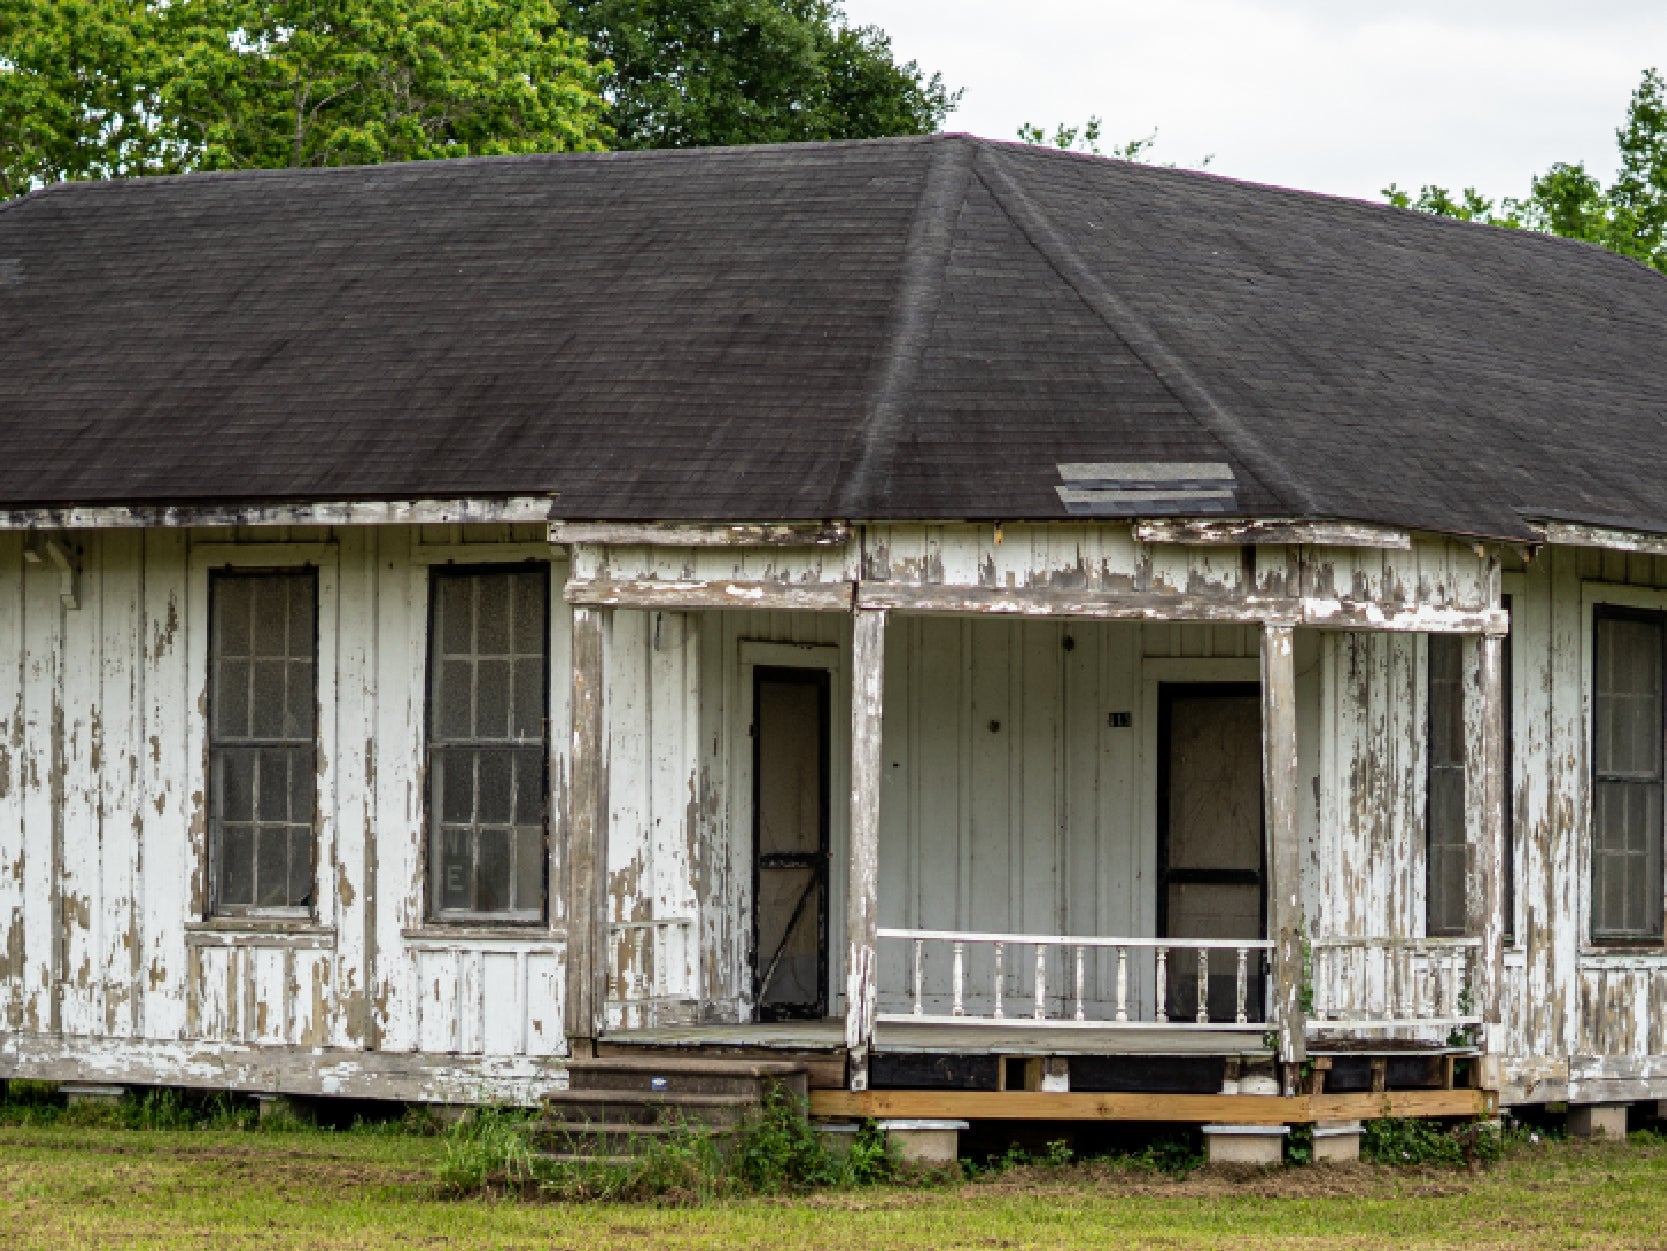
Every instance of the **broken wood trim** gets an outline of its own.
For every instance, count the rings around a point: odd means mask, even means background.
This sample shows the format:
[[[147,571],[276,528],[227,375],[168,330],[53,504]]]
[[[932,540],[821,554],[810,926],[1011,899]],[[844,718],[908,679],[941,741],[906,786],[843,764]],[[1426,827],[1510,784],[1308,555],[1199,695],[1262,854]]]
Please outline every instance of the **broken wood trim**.
[[[849,1084],[852,1091],[866,1091],[868,1050],[873,1038],[878,1002],[878,876],[880,805],[883,770],[882,740],[886,614],[884,610],[858,610],[853,625],[851,672],[851,744],[848,876],[847,883],[846,1043],[849,1057]]]
[[[377,500],[236,504],[139,505],[78,506],[0,509],[0,530],[177,528],[211,526],[291,526],[516,523],[549,523],[556,504],[554,496],[518,496],[499,498]]]
[[[856,584],[855,603],[859,609],[885,609],[903,612],[940,612],[960,614],[1090,618],[1171,622],[1225,622],[1242,624],[1298,626],[1331,630],[1413,633],[1505,634],[1509,620],[1502,609],[1471,610],[1312,598],[1246,596],[1220,597],[1137,591],[1030,589],[935,585],[923,586],[864,580]]]
[[[1555,521],[1536,522],[1543,531],[1547,543],[1564,546],[1597,548],[1667,557],[1667,534]]]
[[[837,523],[751,523],[721,524],[694,522],[619,523],[554,521],[550,527],[550,543],[664,547],[744,547],[801,548],[845,546],[850,534],[849,526]]]
[[[1483,1020],[1485,1050],[1496,1053],[1503,1047],[1501,1005],[1504,974],[1504,888],[1506,824],[1506,795],[1504,723],[1503,640],[1495,635],[1465,642],[1466,737],[1466,933],[1482,940],[1474,976],[1476,1002],[1473,1007]]]
[[[567,982],[565,1024],[571,1054],[587,1054],[604,1026],[605,1002],[603,936],[609,795],[604,714],[605,669],[604,638],[609,612],[595,607],[577,607],[572,616],[572,680],[569,805],[568,890]]]
[[[1294,632],[1290,626],[1269,624],[1263,628],[1261,642],[1264,824],[1267,843],[1268,934],[1275,942],[1272,973],[1273,999],[1267,1019],[1278,1035],[1279,1058],[1288,1076],[1306,1058],[1306,1030],[1303,1000],[1305,930],[1301,884],[1302,840],[1299,817],[1301,764],[1298,752]]]
[[[1316,1095],[1170,1094],[999,1091],[995,1092],[886,1090],[865,1092],[814,1090],[809,1095],[811,1116],[825,1118],[867,1118],[1058,1121],[1099,1120],[1237,1124],[1297,1124],[1325,1120],[1356,1120],[1386,1117],[1488,1116],[1497,1108],[1493,1092],[1471,1089]]]
[[[746,608],[782,611],[851,611],[853,595],[851,582],[799,583],[734,580],[637,580],[621,581],[595,580],[568,581],[563,593],[568,603],[578,606],[634,608],[657,610]]]
[[[1133,535],[1140,542],[1194,545],[1313,545],[1411,550],[1413,536],[1406,530],[1374,524],[1339,521],[1310,521],[1271,519],[1248,519],[1244,520],[1168,520],[1136,521]]]

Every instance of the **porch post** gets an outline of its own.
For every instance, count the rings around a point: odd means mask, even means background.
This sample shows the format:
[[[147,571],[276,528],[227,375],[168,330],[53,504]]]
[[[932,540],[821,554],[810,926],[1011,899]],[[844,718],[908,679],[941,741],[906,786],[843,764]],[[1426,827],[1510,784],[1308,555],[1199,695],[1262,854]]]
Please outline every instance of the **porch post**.
[[[1269,624],[1263,626],[1261,649],[1264,818],[1266,830],[1270,937],[1274,940],[1273,969],[1274,996],[1268,1023],[1276,1030],[1286,1093],[1294,1093],[1295,1067],[1306,1059],[1306,1022],[1303,1000],[1304,967],[1300,837],[1298,828],[1299,780],[1295,695],[1294,632],[1292,626]]]
[[[1473,987],[1476,1011],[1484,1022],[1484,1051],[1495,1054],[1500,1048],[1500,991],[1503,973],[1504,891],[1507,786],[1504,734],[1503,638],[1496,634],[1465,639],[1465,652],[1473,678],[1465,684],[1473,697],[1467,711],[1466,760],[1466,792],[1476,798],[1467,804],[1466,837],[1466,933],[1482,938]]]
[[[860,609],[855,612],[851,672],[851,758],[850,841],[847,890],[846,1035],[850,1090],[861,1091],[868,1089],[868,1051],[873,1035],[877,1003],[878,847],[880,787],[883,769],[882,746],[883,682],[886,611]]]
[[[608,775],[604,734],[604,634],[610,609],[579,606],[573,612],[572,649],[573,655],[567,864],[566,1027],[570,1056],[590,1056],[603,1023],[606,990],[602,983],[603,911],[602,879],[607,859]]]

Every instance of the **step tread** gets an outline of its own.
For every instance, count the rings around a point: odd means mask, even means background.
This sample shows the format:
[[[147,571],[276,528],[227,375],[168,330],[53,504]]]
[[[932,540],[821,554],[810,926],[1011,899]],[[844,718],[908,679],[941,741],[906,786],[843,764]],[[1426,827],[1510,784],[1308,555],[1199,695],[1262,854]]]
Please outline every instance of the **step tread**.
[[[726,1076],[761,1078],[791,1076],[806,1072],[806,1065],[801,1061],[777,1060],[728,1059],[713,1057],[631,1057],[572,1058],[567,1065],[569,1071],[634,1073],[675,1077],[679,1075],[696,1076]]]
[[[544,1103],[570,1103],[636,1105],[664,1105],[668,1107],[752,1107],[762,1104],[761,1096],[751,1092],[722,1093],[604,1089],[571,1089],[548,1093],[544,1098]]]

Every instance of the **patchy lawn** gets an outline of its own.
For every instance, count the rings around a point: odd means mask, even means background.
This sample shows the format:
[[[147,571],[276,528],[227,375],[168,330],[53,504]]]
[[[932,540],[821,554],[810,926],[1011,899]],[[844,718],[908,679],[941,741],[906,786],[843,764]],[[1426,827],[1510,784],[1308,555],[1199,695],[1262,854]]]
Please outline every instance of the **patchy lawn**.
[[[1641,1135],[1626,1144],[1545,1143],[1516,1150],[1503,1164],[1484,1172],[1374,1167],[1288,1169],[1230,1177],[1198,1172],[1183,1178],[1097,1165],[1018,1169],[973,1183],[927,1190],[883,1189],[821,1194],[801,1200],[750,1200],[692,1209],[450,1200],[437,1196],[434,1179],[444,1147],[438,1139],[317,1132],[149,1132],[50,1126],[0,1129],[0,1248],[67,1250],[84,1247],[242,1248],[527,1247],[606,1251],[623,1247],[975,1248],[1083,1247],[1198,1248],[1660,1248],[1667,1245],[1667,1140]]]

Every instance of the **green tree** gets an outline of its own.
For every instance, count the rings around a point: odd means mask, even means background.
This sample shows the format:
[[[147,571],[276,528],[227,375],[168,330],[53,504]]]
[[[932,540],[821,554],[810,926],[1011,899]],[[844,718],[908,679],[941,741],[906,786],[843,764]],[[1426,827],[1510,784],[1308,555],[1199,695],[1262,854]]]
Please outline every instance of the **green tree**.
[[[1439,216],[1540,232],[1593,243],[1667,272],[1667,92],[1660,72],[1648,69],[1630,98],[1626,123],[1616,131],[1620,162],[1616,178],[1607,188],[1580,163],[1558,163],[1532,180],[1526,198],[1505,198],[1496,205],[1471,187],[1456,197],[1439,185],[1425,184],[1416,196],[1392,183],[1382,193],[1390,203]]]
[[[583,41],[566,30],[553,0],[0,0],[0,190],[9,196],[50,181],[212,168],[311,166],[491,154],[600,148],[607,136],[599,75]]]
[[[201,168],[292,167],[599,148],[604,134],[596,71],[586,58],[586,47],[563,27],[552,0],[174,0],[167,13],[178,69],[160,89],[167,122]]]
[[[137,0],[0,0],[0,198],[19,194],[40,183],[164,171],[177,166],[177,155],[159,131],[156,87],[163,59],[159,51],[160,25],[156,10]]]
[[[616,145],[623,148],[662,148],[877,137],[929,133],[940,128],[958,99],[935,73],[928,78],[915,62],[897,63],[887,35],[877,28],[847,26],[842,9],[830,0],[572,0],[569,20],[609,65],[602,79]]]

